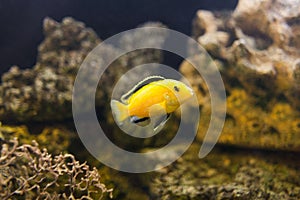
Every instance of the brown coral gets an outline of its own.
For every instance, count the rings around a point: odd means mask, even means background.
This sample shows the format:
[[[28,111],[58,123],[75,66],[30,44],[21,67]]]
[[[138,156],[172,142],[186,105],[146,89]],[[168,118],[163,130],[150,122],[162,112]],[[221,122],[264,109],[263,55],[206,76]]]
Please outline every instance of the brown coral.
[[[101,177],[96,168],[90,169],[86,163],[81,164],[70,154],[61,154],[54,157],[48,153],[46,149],[40,149],[34,140],[32,145],[29,144],[19,145],[17,139],[15,139],[2,145],[0,161],[0,195],[2,199],[22,198],[27,199],[102,199],[103,195],[107,194],[112,195],[112,189],[108,189],[101,181]]]

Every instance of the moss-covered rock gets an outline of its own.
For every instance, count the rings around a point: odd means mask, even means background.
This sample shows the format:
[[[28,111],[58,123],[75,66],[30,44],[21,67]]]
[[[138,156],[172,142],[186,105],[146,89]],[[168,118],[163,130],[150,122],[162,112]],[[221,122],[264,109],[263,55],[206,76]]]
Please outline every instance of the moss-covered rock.
[[[227,98],[227,115],[223,129],[219,139],[217,143],[227,144],[251,148],[276,149],[298,151],[300,150],[300,132],[299,128],[300,114],[297,110],[293,109],[290,104],[283,102],[277,102],[274,98],[273,102],[268,103],[267,106],[260,105],[261,101],[260,98],[249,95],[243,88],[231,88]],[[202,105],[201,114],[202,118],[200,120],[197,138],[202,141],[206,133],[210,118],[210,112],[209,103]]]
[[[0,124],[0,133],[2,134],[3,140],[10,140],[14,138],[18,138],[18,142],[22,144],[30,143],[34,140],[37,141],[42,148],[46,148],[52,154],[57,155],[63,152],[68,152],[68,149],[72,141],[76,136],[75,132],[70,131],[70,129],[65,126],[60,125],[52,126],[49,125],[47,126],[39,124],[35,124],[34,126],[22,125],[14,125]]]
[[[171,200],[192,199],[218,199],[222,200],[229,199],[243,200],[256,199],[298,199],[300,192],[298,173],[300,164],[296,154],[251,151],[239,149],[229,150],[229,148],[216,148],[208,156],[201,160],[197,157],[199,148],[193,145],[186,154],[175,163],[161,171],[151,186],[154,199],[173,199]]]

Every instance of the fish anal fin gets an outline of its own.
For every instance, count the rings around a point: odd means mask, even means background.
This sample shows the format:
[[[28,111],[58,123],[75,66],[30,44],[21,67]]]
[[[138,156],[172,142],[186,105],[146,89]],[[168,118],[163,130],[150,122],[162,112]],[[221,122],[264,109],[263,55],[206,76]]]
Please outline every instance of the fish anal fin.
[[[168,120],[169,119],[171,114],[169,112],[168,114],[160,116],[154,117],[156,118],[150,119],[152,120],[151,123],[153,127],[154,131],[155,132],[159,131],[163,128],[165,124]]]
[[[161,104],[156,104],[150,107],[149,113],[151,121],[150,123],[156,133],[157,129],[159,131],[164,125],[169,118],[170,116],[170,114],[166,112],[165,107],[166,106],[163,106],[165,102]]]

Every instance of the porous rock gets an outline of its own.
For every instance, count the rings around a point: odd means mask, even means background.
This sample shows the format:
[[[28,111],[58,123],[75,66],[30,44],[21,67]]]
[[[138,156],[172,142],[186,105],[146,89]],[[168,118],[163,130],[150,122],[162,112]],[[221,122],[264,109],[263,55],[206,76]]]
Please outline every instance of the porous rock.
[[[44,121],[60,121],[72,118],[72,97],[73,85],[78,69],[86,57],[101,41],[93,30],[86,27],[84,23],[77,21],[69,17],[65,17],[60,24],[49,17],[44,20],[44,31],[45,39],[38,47],[37,63],[30,69],[21,70],[17,66],[13,66],[9,71],[2,76],[2,83],[0,86],[0,120],[13,122]],[[147,49],[140,51],[134,51],[123,56],[112,63],[101,78],[96,95],[96,107],[104,107],[108,105],[114,83],[119,79],[121,75],[134,66],[150,62],[160,62],[162,58],[160,50]],[[81,97],[82,101],[85,101],[85,91],[89,91],[91,83],[95,83],[99,78],[94,72],[99,66],[103,66],[103,61],[111,58],[117,54],[119,50],[115,47],[108,44],[104,44],[101,52],[98,52],[97,57],[91,59],[87,63],[88,69],[85,78],[82,82],[86,87]],[[120,39],[121,46],[118,48],[134,48],[135,42],[139,41],[142,36],[137,33],[135,34],[127,34]],[[160,45],[164,42],[165,33],[160,32],[156,34],[160,40],[156,41],[145,40],[139,42],[155,42]],[[161,27],[165,27],[160,23],[149,23],[142,26]],[[82,105],[89,106],[89,105],[82,103]],[[86,110],[83,106],[82,111]]]
[[[193,22],[193,36],[205,49],[219,67],[225,85],[227,96],[227,116],[223,130],[219,139],[219,143],[248,147],[300,151],[299,141],[300,137],[299,123],[300,119],[299,59],[300,55],[299,46],[300,39],[299,35],[300,25],[299,21],[300,13],[300,5],[298,1],[290,0],[276,0],[254,1],[240,0],[234,12],[214,12],[199,10]],[[198,139],[203,141],[206,131],[207,125],[210,121],[210,97],[205,82],[189,63],[183,62],[179,69],[193,85],[201,107],[200,127]],[[204,62],[203,55],[192,49],[191,56],[200,65]]]

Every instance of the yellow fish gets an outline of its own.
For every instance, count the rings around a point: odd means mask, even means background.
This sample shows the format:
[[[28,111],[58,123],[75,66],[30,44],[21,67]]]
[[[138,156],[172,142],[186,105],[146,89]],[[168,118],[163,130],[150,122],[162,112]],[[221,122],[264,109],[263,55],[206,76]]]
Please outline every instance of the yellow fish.
[[[193,90],[187,86],[183,83],[179,81],[171,79],[166,79],[160,76],[151,76],[138,83],[136,86],[135,86],[128,92],[121,97],[121,102],[115,100],[111,100],[111,104],[112,112],[117,123],[117,124],[122,125],[125,120],[130,119],[130,122],[137,124],[141,124],[146,121],[150,121],[152,117],[165,117],[156,123],[157,127],[162,124],[166,122],[170,115],[172,113],[184,102],[190,98],[194,95]]]

